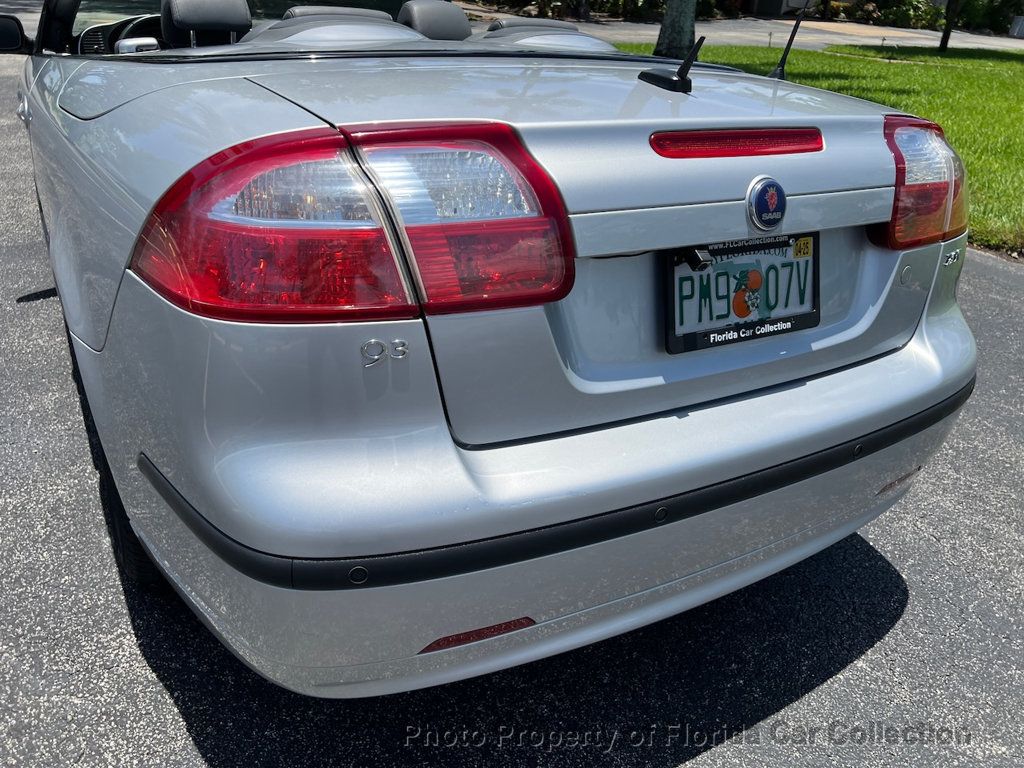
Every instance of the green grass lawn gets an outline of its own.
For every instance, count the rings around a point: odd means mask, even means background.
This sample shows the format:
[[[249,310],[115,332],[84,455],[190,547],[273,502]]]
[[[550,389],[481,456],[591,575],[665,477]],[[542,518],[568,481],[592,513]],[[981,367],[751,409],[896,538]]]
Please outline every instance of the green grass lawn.
[[[1024,250],[1024,53],[952,49],[944,55],[932,49],[846,46],[832,46],[827,53],[793,50],[786,69],[789,80],[884,104],[938,122],[966,164],[971,194],[971,241],[977,244],[1002,250]],[[754,47],[706,46],[701,50],[701,60],[734,66],[753,73],[765,74],[776,65],[780,50]],[[650,53],[653,46],[622,44],[619,48],[634,53]]]

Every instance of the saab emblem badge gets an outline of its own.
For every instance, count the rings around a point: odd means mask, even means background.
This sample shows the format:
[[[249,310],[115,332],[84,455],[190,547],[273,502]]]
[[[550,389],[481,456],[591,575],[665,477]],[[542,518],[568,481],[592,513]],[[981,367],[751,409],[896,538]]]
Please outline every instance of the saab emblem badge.
[[[786,210],[786,195],[780,184],[772,178],[764,176],[754,179],[747,192],[748,212],[752,223],[759,229],[767,231],[776,228],[783,220]]]

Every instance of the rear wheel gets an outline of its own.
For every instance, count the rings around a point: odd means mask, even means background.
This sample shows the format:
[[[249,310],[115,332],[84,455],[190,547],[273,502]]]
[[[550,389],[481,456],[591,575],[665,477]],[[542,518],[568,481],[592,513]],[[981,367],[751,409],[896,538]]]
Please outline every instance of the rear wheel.
[[[99,475],[99,490],[101,503],[114,557],[120,572],[125,580],[143,588],[154,591],[164,591],[166,583],[133,530],[118,491],[99,438],[88,402],[70,335],[65,323],[73,376],[79,399],[93,464]]]

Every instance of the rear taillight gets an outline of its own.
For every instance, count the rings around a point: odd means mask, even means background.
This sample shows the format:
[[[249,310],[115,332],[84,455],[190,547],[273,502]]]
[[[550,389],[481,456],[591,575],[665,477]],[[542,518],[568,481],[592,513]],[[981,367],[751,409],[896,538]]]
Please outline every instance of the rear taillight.
[[[946,141],[942,129],[936,124],[917,118],[891,115],[885,117],[884,134],[896,163],[896,181],[893,213],[890,223],[871,230],[872,239],[878,244],[897,250],[919,246],[958,236],[967,230],[968,208],[966,178],[962,162]]]
[[[361,320],[414,317],[418,312],[384,229],[381,215],[370,188],[350,155],[347,142],[338,132],[327,129],[275,136],[238,145],[205,161],[179,180],[159,202],[140,236],[130,267],[163,297],[197,314],[225,319],[278,322]]]
[[[381,191],[391,200],[407,238],[425,311],[433,314],[531,305],[559,300],[569,292],[574,280],[572,236],[562,200],[552,180],[523,147],[512,129],[502,124],[461,125],[355,132],[351,136]]]
[[[217,154],[184,175],[158,203],[138,240],[131,269],[167,299],[192,312],[216,318],[260,322],[329,322],[409,318],[423,310],[436,313],[517,307],[559,300],[572,288],[574,255],[568,219],[557,189],[507,125],[466,125],[356,132],[350,137],[361,155],[357,158],[344,135],[329,129],[283,134],[241,144]],[[388,235],[385,215],[360,162],[371,172],[401,231],[421,300],[417,300],[398,258],[399,245]]]

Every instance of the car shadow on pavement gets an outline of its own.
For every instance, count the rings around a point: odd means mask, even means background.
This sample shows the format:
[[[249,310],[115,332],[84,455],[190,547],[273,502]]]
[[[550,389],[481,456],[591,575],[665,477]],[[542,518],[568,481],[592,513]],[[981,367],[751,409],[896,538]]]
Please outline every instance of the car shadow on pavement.
[[[681,615],[592,646],[485,677],[411,693],[365,700],[327,701],[296,695],[266,682],[234,658],[172,593],[157,597],[123,584],[134,631],[145,659],[173,699],[199,752],[213,766],[475,764],[548,764],[612,762],[619,765],[668,766],[687,761],[739,731],[768,733],[774,715],[847,667],[880,640],[900,620],[909,596],[902,575],[862,537],[854,534],[821,553],[766,580]]]

